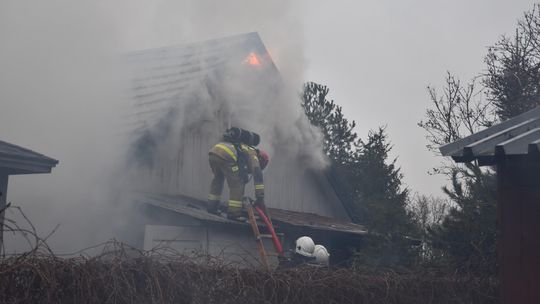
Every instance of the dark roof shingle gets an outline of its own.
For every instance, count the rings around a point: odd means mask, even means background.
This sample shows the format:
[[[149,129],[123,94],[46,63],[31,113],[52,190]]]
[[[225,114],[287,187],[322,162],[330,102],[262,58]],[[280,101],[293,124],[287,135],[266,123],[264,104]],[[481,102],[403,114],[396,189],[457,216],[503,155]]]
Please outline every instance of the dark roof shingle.
[[[356,224],[344,221],[311,213],[306,213],[272,208],[268,208],[274,223],[282,223],[298,227],[304,227],[317,230],[330,231],[360,235],[367,234],[367,230],[363,226]],[[245,223],[229,220],[223,217],[208,213],[205,208],[205,202],[185,196],[179,195],[147,194],[140,194],[136,200],[136,202],[164,209],[189,216],[199,220],[222,223],[242,225]]]

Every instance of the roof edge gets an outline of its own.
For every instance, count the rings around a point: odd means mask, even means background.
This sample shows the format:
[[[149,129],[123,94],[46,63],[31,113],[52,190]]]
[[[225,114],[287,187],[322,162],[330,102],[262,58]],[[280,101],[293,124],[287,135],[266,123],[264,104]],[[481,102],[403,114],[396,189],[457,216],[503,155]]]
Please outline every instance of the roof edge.
[[[3,169],[13,170],[13,174],[21,174],[44,173],[50,173],[53,167],[57,165],[59,161],[42,154],[29,149],[0,140],[0,145],[4,146],[15,151],[4,151],[0,152],[0,162]]]
[[[244,223],[229,220],[220,216],[210,214],[200,208],[204,202],[193,198],[181,195],[155,194],[151,193],[138,193],[142,197],[134,200],[137,202],[171,211],[191,217],[195,219],[207,222],[214,222],[223,224],[248,225]],[[366,228],[357,224],[345,222],[341,220],[319,215],[313,213],[309,213],[272,208],[268,208],[269,211],[274,213],[272,220],[287,225],[298,227],[303,227],[316,230],[330,231],[358,235],[364,235],[368,233]],[[303,224],[299,222],[295,222],[295,217],[304,215],[316,217],[322,220],[329,220],[326,226],[319,225],[312,223]],[[163,199],[176,201],[177,206],[170,203],[163,200]],[[184,199],[186,206],[182,206],[179,199]],[[282,217],[283,214],[290,214],[288,220]],[[346,225],[352,226],[356,229],[347,229]]]
[[[445,144],[439,147],[439,151],[441,152],[442,156],[459,156],[459,151],[465,147],[475,142],[483,139],[489,136],[506,129],[512,126],[540,116],[540,107],[536,107],[536,108],[526,112],[507,120],[485,129],[466,137],[461,139],[454,142]]]

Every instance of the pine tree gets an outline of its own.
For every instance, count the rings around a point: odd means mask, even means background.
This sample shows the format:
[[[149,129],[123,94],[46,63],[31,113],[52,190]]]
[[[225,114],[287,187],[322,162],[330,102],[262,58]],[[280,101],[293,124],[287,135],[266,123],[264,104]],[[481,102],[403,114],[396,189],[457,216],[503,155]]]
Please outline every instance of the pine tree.
[[[367,140],[362,141],[354,130],[355,122],[346,119],[341,108],[332,101],[327,99],[328,87],[313,82],[305,84],[302,96],[302,106],[311,123],[320,129],[324,138],[324,150],[332,162],[328,172],[329,179],[340,198],[344,203],[353,221],[365,225],[373,234],[365,239],[362,251],[357,254],[364,265],[379,266],[393,266],[409,264],[411,259],[410,245],[404,237],[412,230],[411,220],[406,208],[409,190],[403,187],[401,180],[403,177],[395,161],[388,162],[388,153],[392,150],[384,128],[369,132]]]
[[[332,162],[326,173],[329,181],[349,214],[354,222],[359,222],[359,208],[356,195],[357,191],[351,181],[352,173],[351,166],[359,150],[358,145],[357,134],[354,132],[355,122],[349,122],[343,115],[342,108],[336,105],[333,100],[328,100],[327,97],[329,90],[326,86],[312,82],[309,82],[304,85],[303,92],[301,96],[301,105],[311,124],[320,130],[323,136],[323,150]]]
[[[325,86],[313,82],[309,82],[304,85],[301,104],[312,125],[318,127],[321,131],[324,138],[323,147],[325,152],[334,163],[341,164],[345,164],[350,163],[357,150],[357,134],[353,131],[356,125],[354,121],[349,122],[345,117],[340,106],[336,105],[333,100],[328,100],[327,96],[329,89]]]
[[[362,201],[361,216],[361,221],[377,233],[389,235],[396,232],[403,233],[409,231],[410,220],[406,210],[406,206],[409,190],[403,189],[401,180],[403,176],[399,168],[395,167],[396,159],[388,163],[388,154],[391,150],[391,146],[387,141],[387,136],[384,128],[380,128],[376,131],[370,131],[366,141],[361,141],[361,153],[356,154],[355,164],[353,173],[359,194],[359,200]]]
[[[476,178],[459,178],[457,170],[452,176],[452,188],[444,187],[445,192],[455,204],[450,210],[440,226],[434,228],[430,231],[430,239],[434,248],[448,255],[453,267],[465,271],[473,271],[488,274],[495,274],[496,258],[496,181],[495,174],[491,171],[482,171],[477,167],[470,164],[470,170],[474,172]]]

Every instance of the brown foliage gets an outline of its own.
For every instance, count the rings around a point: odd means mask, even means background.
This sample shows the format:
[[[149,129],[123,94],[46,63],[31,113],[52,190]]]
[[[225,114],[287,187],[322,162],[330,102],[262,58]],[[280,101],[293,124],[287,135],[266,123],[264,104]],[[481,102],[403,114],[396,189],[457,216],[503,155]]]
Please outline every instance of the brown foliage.
[[[267,272],[255,267],[238,267],[204,255],[190,256],[176,254],[139,251],[119,243],[111,242],[106,245],[103,253],[94,257],[80,257],[63,258],[38,251],[22,256],[7,257],[0,260],[0,287],[1,303],[376,303],[496,303],[496,279],[469,276],[443,275],[432,273],[397,273],[391,272],[377,273],[348,269],[330,269],[314,267],[304,267]]]

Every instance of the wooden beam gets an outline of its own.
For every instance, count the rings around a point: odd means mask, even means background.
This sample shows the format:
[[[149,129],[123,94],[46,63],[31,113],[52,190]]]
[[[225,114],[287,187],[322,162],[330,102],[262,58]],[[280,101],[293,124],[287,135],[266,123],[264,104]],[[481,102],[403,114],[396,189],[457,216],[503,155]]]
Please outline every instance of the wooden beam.
[[[4,225],[5,209],[7,202],[7,194],[8,180],[8,176],[7,172],[1,171],[0,172],[0,210],[4,210],[4,211],[0,213],[0,254],[3,253],[4,248],[3,239]]]
[[[502,303],[540,303],[540,289],[537,284],[540,280],[540,223],[540,162],[532,161],[525,156],[506,159],[498,165],[498,214],[499,218],[498,225],[499,230],[498,253],[499,260]]]

